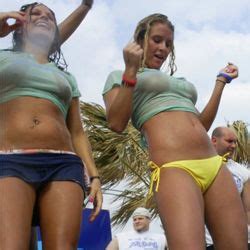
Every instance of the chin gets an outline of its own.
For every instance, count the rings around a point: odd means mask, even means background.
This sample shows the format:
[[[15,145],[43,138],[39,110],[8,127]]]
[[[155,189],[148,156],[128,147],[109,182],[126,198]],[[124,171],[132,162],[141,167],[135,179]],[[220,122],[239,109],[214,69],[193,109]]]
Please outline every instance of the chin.
[[[137,230],[135,231],[141,232],[145,231],[145,229],[141,227],[139,227],[135,229]]]
[[[160,69],[163,64],[161,63],[153,63],[151,67],[152,68],[158,70]]]
[[[155,65],[151,64],[153,65],[149,65],[148,68],[158,70],[162,67],[158,65],[153,64]]]

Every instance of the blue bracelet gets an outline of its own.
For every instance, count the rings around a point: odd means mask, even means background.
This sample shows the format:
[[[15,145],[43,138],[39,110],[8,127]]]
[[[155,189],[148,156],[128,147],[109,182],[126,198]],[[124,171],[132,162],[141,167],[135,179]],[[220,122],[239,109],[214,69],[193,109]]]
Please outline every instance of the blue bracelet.
[[[226,79],[226,83],[230,83],[233,79],[232,77],[225,73],[220,73],[216,76],[219,77],[224,77]]]

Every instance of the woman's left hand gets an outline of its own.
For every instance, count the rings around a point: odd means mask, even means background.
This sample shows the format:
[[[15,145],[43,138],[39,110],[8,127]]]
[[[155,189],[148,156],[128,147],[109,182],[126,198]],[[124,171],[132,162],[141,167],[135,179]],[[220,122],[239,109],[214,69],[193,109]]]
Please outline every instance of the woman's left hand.
[[[90,217],[90,221],[96,220],[95,219],[99,213],[101,209],[103,201],[103,197],[101,189],[101,184],[100,179],[94,178],[96,179],[93,179],[90,185],[90,192],[89,196],[93,201],[94,208],[92,212]]]
[[[229,64],[218,73],[223,73],[227,75],[233,79],[237,78],[238,76],[238,67],[232,63],[227,63]]]

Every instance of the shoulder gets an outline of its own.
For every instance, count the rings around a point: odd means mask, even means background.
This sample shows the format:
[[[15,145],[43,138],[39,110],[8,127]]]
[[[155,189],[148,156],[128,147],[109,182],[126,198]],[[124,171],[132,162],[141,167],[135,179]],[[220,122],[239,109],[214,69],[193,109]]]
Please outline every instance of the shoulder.
[[[116,237],[121,237],[130,235],[134,235],[137,233],[134,231],[127,231],[125,232],[118,233],[117,232]]]
[[[227,166],[230,167],[236,167],[242,169],[246,171],[250,171],[249,170],[246,165],[245,165],[241,163],[239,163],[231,159],[229,159],[227,163]]]
[[[165,241],[166,239],[165,234],[163,233],[155,233],[150,230],[150,231],[147,232],[148,235],[153,238],[157,240]]]
[[[24,59],[27,58],[27,54],[18,51],[14,51],[10,49],[6,49],[4,50],[0,50],[0,56],[1,68],[2,68],[6,65],[12,64],[16,65],[15,64],[19,65],[22,64]]]
[[[1,58],[5,58],[16,55],[17,54],[21,54],[13,51],[14,50],[6,49],[2,49],[4,50],[0,50],[0,56]]]
[[[155,235],[153,236],[162,240],[165,240],[166,238],[164,234],[159,233],[155,233],[152,235]]]
[[[122,78],[123,71],[121,70],[115,70],[111,72],[110,73],[107,78],[106,82],[111,81],[115,82],[116,83],[120,83],[120,82]]]
[[[16,53],[11,49],[0,49],[0,53],[8,53],[6,54],[11,53]]]
[[[243,175],[245,179],[250,179],[250,171],[247,167],[246,165],[233,161],[235,160],[230,159],[227,163],[227,166],[232,173],[241,173],[242,177]]]
[[[73,74],[68,71],[61,70],[59,67],[58,69],[62,71],[68,79],[72,81],[76,81],[76,79]]]
[[[108,76],[106,80],[105,85],[103,90],[103,94],[105,94],[109,91],[115,87],[120,86],[121,84],[123,71],[121,70],[114,70],[116,71],[112,71]]]

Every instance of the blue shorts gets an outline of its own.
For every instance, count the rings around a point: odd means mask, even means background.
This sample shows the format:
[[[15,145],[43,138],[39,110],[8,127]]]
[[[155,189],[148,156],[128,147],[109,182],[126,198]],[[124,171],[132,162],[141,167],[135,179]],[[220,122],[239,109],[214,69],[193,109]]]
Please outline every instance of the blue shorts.
[[[85,192],[86,186],[84,182],[84,166],[81,159],[77,155],[65,153],[33,153],[27,154],[15,153],[13,154],[0,154],[0,178],[9,177],[16,177],[21,179],[26,182],[31,184],[38,188],[49,182],[54,181],[72,181],[78,183]]]
[[[72,181],[77,183],[82,187],[83,191],[87,191],[87,187],[84,181],[84,166],[81,159],[77,155],[65,153],[16,153],[12,154],[0,154],[0,178],[9,177],[15,177],[19,178],[35,187],[38,196],[44,185],[50,182],[55,181]],[[39,220],[37,203],[36,202],[34,209],[32,225],[34,226],[39,225]]]

